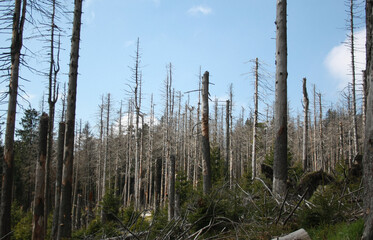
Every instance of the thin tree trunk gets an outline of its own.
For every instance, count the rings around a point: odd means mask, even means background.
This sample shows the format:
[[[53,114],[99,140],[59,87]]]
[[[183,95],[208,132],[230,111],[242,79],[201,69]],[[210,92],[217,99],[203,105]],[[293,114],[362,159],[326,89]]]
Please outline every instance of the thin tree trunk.
[[[356,93],[355,89],[356,85],[355,75],[355,58],[354,37],[354,20],[353,22],[354,14],[353,10],[354,8],[354,0],[350,0],[350,42],[351,60],[352,80],[352,108],[353,114],[352,112],[353,124],[353,135],[354,151],[354,155],[355,157],[358,153],[358,146],[357,125],[357,120],[356,101]]]
[[[212,176],[211,175],[210,151],[209,134],[209,102],[208,104],[209,98],[209,72],[206,71],[203,76],[202,83],[202,157],[203,179],[203,194],[207,195],[210,193],[212,185],[211,180]]]
[[[303,148],[302,157],[303,165],[303,169],[305,172],[309,171],[308,152],[308,121],[309,101],[307,92],[306,79],[307,78],[303,78],[303,97],[304,117],[303,136]]]
[[[55,197],[55,204],[53,217],[52,234],[52,239],[56,239],[57,232],[58,228],[59,210],[60,206],[61,184],[62,178],[63,163],[63,159],[65,128],[65,123],[60,121],[59,126],[58,136],[57,151],[57,165],[56,176]]]
[[[285,196],[287,185],[286,187],[287,175],[287,141],[288,143],[287,134],[287,78],[287,9],[287,0],[277,0],[277,4],[276,25],[277,29],[276,34],[276,94],[274,130],[275,134],[273,177],[273,191],[275,195]]]
[[[316,108],[317,110],[316,103],[316,88],[314,84],[313,87],[313,97],[314,113],[313,117],[314,117],[313,139],[314,157],[314,169],[315,171],[319,170],[318,167],[318,161],[317,144],[317,113]]]
[[[35,190],[34,201],[33,218],[32,239],[34,240],[45,239],[44,224],[45,213],[44,210],[44,197],[45,186],[44,182],[45,180],[47,147],[48,127],[48,122],[49,118],[47,114],[43,113],[40,120],[39,133],[39,144],[38,159],[36,165]]]
[[[255,179],[256,175],[256,147],[257,133],[256,133],[258,121],[258,58],[256,58],[255,65],[255,87],[254,106],[254,114],[253,131],[253,135],[252,154],[252,179]]]
[[[169,180],[168,199],[168,221],[170,221],[174,218],[175,208],[175,156],[173,155],[170,156],[169,176]]]
[[[230,126],[230,118],[229,120],[230,112],[230,102],[228,99],[226,102],[226,139],[225,156],[225,177],[228,182],[229,178],[229,168],[230,150],[230,136],[229,132]]]
[[[77,81],[78,71],[79,46],[80,40],[81,19],[82,11],[82,0],[75,0],[73,27],[71,46],[69,80],[67,104],[66,127],[64,157],[64,164],[62,180],[61,199],[57,239],[66,238],[71,238],[71,214],[72,206],[71,202],[72,188],[72,178],[74,154],[74,138],[75,120],[76,98]]]
[[[159,212],[160,208],[161,189],[162,167],[162,159],[158,157],[156,160],[155,168],[155,172],[154,191],[154,208],[155,213]]]
[[[18,90],[19,70],[21,51],[23,39],[23,32],[26,12],[27,0],[15,0],[15,6],[13,14],[12,40],[11,45],[11,72],[9,88],[9,92],[8,109],[5,134],[4,151],[4,158],[2,182],[2,188],[0,208],[0,238],[6,240],[10,239],[11,227],[10,223],[11,215],[11,206],[12,192],[13,176],[14,154],[14,136],[16,116],[16,111]]]
[[[322,111],[322,104],[321,93],[318,93],[319,99],[319,139],[320,149],[319,147],[320,152],[321,168],[324,172],[327,168],[326,167],[327,164],[324,158],[324,149],[323,136]]]

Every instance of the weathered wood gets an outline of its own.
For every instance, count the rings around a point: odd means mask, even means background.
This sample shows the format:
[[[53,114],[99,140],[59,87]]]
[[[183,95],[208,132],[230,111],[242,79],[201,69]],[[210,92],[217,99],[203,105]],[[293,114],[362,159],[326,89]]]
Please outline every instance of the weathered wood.
[[[40,119],[39,132],[39,142],[38,159],[36,163],[35,188],[34,203],[33,216],[32,239],[34,240],[45,239],[44,224],[45,213],[44,210],[44,197],[45,185],[44,183],[45,179],[47,147],[48,128],[48,124],[49,118],[47,114],[43,113]]]
[[[273,191],[276,196],[279,195],[282,197],[285,195],[287,187],[286,183],[287,179],[287,147],[288,143],[287,132],[287,91],[287,32],[287,0],[277,0],[276,25],[276,78],[275,101],[274,131],[275,133],[274,156],[273,171],[274,169],[273,184]]]
[[[162,160],[159,156],[156,160],[155,168],[155,172],[154,191],[154,206],[155,212],[159,211],[160,203],[161,187],[162,169]]]
[[[311,239],[307,232],[302,228],[285,236],[273,238],[272,240],[311,240]]]
[[[258,115],[258,99],[259,101],[258,92],[258,80],[259,76],[258,71],[258,58],[256,58],[255,65],[255,88],[254,107],[254,115],[253,130],[253,134],[252,153],[252,179],[255,179],[257,171],[256,166],[256,147],[257,135]]]
[[[169,176],[168,203],[168,220],[170,221],[174,218],[175,208],[175,156],[171,154],[170,159],[169,172]]]
[[[307,78],[303,78],[303,105],[304,117],[303,136],[303,144],[302,155],[303,169],[304,171],[308,171],[309,169],[308,152],[308,121],[309,101],[307,92],[306,79]]]
[[[66,238],[71,238],[71,230],[72,192],[72,179],[73,171],[74,149],[74,139],[75,119],[77,84],[79,51],[80,37],[82,6],[82,0],[75,0],[74,15],[71,44],[71,48],[69,72],[69,80],[67,102],[66,124],[64,158],[64,164],[62,179],[61,199],[57,239]]]
[[[209,131],[209,107],[208,103],[209,99],[208,100],[209,94],[209,72],[206,71],[203,76],[202,83],[202,139],[201,137],[202,143],[202,159],[203,181],[203,193],[208,194],[211,190],[212,185],[211,184],[211,173],[210,154]]]
[[[65,124],[64,122],[60,122],[59,124],[57,148],[57,160],[56,173],[55,194],[55,208],[53,216],[52,233],[53,239],[55,239],[57,235],[58,226],[59,212],[60,204],[61,184],[62,180],[63,158],[64,143],[65,129]]]
[[[4,157],[2,181],[2,188],[0,214],[0,238],[6,240],[10,239],[11,227],[10,223],[11,215],[12,188],[13,184],[14,148],[14,137],[16,117],[16,113],[18,90],[19,70],[21,55],[21,49],[23,45],[23,34],[26,11],[27,0],[15,0],[15,5],[13,13],[13,21],[11,47],[11,73],[9,87],[9,93],[8,108],[5,133],[4,152]]]
[[[364,196],[364,202],[365,224],[362,239],[366,240],[373,239],[373,170],[372,172],[373,166],[373,89],[372,85],[373,77],[373,66],[372,57],[373,53],[372,49],[373,27],[373,0],[367,0],[366,3],[366,61],[366,76],[368,92],[367,99],[366,119],[364,144],[363,165]]]

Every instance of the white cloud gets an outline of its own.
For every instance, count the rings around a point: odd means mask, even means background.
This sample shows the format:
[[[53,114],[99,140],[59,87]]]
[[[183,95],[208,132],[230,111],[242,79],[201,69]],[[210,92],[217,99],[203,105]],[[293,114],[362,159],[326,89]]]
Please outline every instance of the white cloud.
[[[338,88],[341,89],[347,86],[348,83],[351,82],[351,57],[350,48],[344,43],[336,46],[329,52],[324,61],[325,66],[338,83]],[[356,76],[361,76],[361,72],[365,67],[365,38],[366,34],[365,29],[358,31],[355,35],[355,56]],[[356,77],[360,81],[361,77]],[[344,42],[348,42],[347,38]]]
[[[131,46],[135,44],[135,41],[131,40],[127,40],[129,41],[125,41],[124,44],[124,45],[126,48]]]
[[[200,14],[204,15],[208,15],[212,13],[212,9],[210,7],[199,5],[200,6],[195,6],[191,8],[186,12],[191,15],[196,15]]]

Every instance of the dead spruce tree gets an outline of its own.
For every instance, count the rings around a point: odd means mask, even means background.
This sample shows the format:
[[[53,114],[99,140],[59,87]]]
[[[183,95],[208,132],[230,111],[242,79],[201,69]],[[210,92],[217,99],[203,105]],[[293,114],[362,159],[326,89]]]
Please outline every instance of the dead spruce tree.
[[[38,157],[36,165],[35,188],[34,200],[34,204],[32,226],[32,239],[34,240],[45,239],[44,224],[44,220],[46,213],[44,210],[44,202],[45,182],[44,184],[45,179],[46,163],[47,147],[48,125],[49,118],[47,114],[43,113],[40,119],[39,132],[39,144]]]
[[[74,149],[74,137],[75,121],[76,99],[77,80],[78,72],[79,47],[80,41],[81,18],[82,12],[82,0],[75,0],[73,25],[71,43],[71,49],[69,71],[69,80],[67,102],[66,125],[65,142],[63,170],[62,180],[61,199],[58,230],[57,239],[66,238],[71,238],[71,230],[72,192],[72,177],[73,171]]]
[[[273,191],[275,195],[285,196],[285,193],[287,188],[286,184],[287,178],[287,115],[287,40],[287,10],[286,12],[287,4],[287,0],[277,0],[276,25],[276,85],[275,108],[275,117],[274,121],[275,129],[274,159],[273,172]]]
[[[0,207],[0,239],[10,239],[11,229],[10,221],[11,217],[11,211],[12,189],[13,183],[14,149],[14,138],[18,89],[19,73],[19,69],[21,58],[21,51],[23,44],[23,39],[24,25],[26,16],[27,0],[15,0],[15,3],[13,13],[12,34],[11,45],[11,67],[10,74],[9,93],[8,108],[5,133],[4,152],[4,159],[2,181],[2,190]]]
[[[201,137],[202,145],[202,161],[203,183],[203,193],[206,195],[210,193],[212,185],[211,180],[211,173],[210,154],[209,131],[209,76],[209,72],[206,71],[203,76],[202,81],[202,139]]]
[[[308,151],[308,121],[309,101],[307,92],[306,79],[307,78],[303,78],[303,105],[304,111],[303,139],[303,146],[302,155],[303,169],[304,171],[308,171],[309,170]]]
[[[366,0],[366,76],[368,87],[367,106],[365,132],[364,147],[363,164],[364,198],[363,196],[364,204],[365,222],[363,235],[361,239],[366,240],[373,239],[373,175],[372,171],[373,165],[373,97],[373,89],[372,85],[373,81],[373,64],[372,60],[373,56],[373,51],[372,47],[373,39],[373,0]]]

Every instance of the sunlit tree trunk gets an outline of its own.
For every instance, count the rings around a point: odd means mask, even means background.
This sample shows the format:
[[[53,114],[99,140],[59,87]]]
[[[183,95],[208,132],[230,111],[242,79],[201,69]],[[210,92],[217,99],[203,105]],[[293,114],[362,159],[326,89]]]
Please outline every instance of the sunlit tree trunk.
[[[304,117],[303,136],[303,149],[302,153],[303,169],[305,172],[309,170],[308,151],[308,121],[309,101],[307,92],[306,79],[306,78],[303,78],[303,97]]]
[[[285,196],[287,185],[286,187],[287,175],[287,109],[287,34],[287,0],[277,0],[276,27],[276,91],[275,114],[274,124],[275,126],[274,163],[273,168],[273,191],[275,195]]]
[[[202,83],[202,140],[202,154],[203,188],[203,192],[205,195],[210,193],[212,185],[211,180],[211,174],[210,153],[209,130],[209,102],[208,104],[209,98],[209,72],[206,71],[203,76]]]
[[[71,201],[72,193],[72,178],[74,154],[74,138],[75,120],[76,98],[77,81],[78,71],[79,48],[81,23],[82,7],[82,0],[75,0],[73,28],[71,43],[70,68],[69,73],[69,81],[67,102],[66,125],[65,142],[63,170],[62,180],[61,199],[57,239],[66,238],[71,238],[71,217],[72,205]]]

